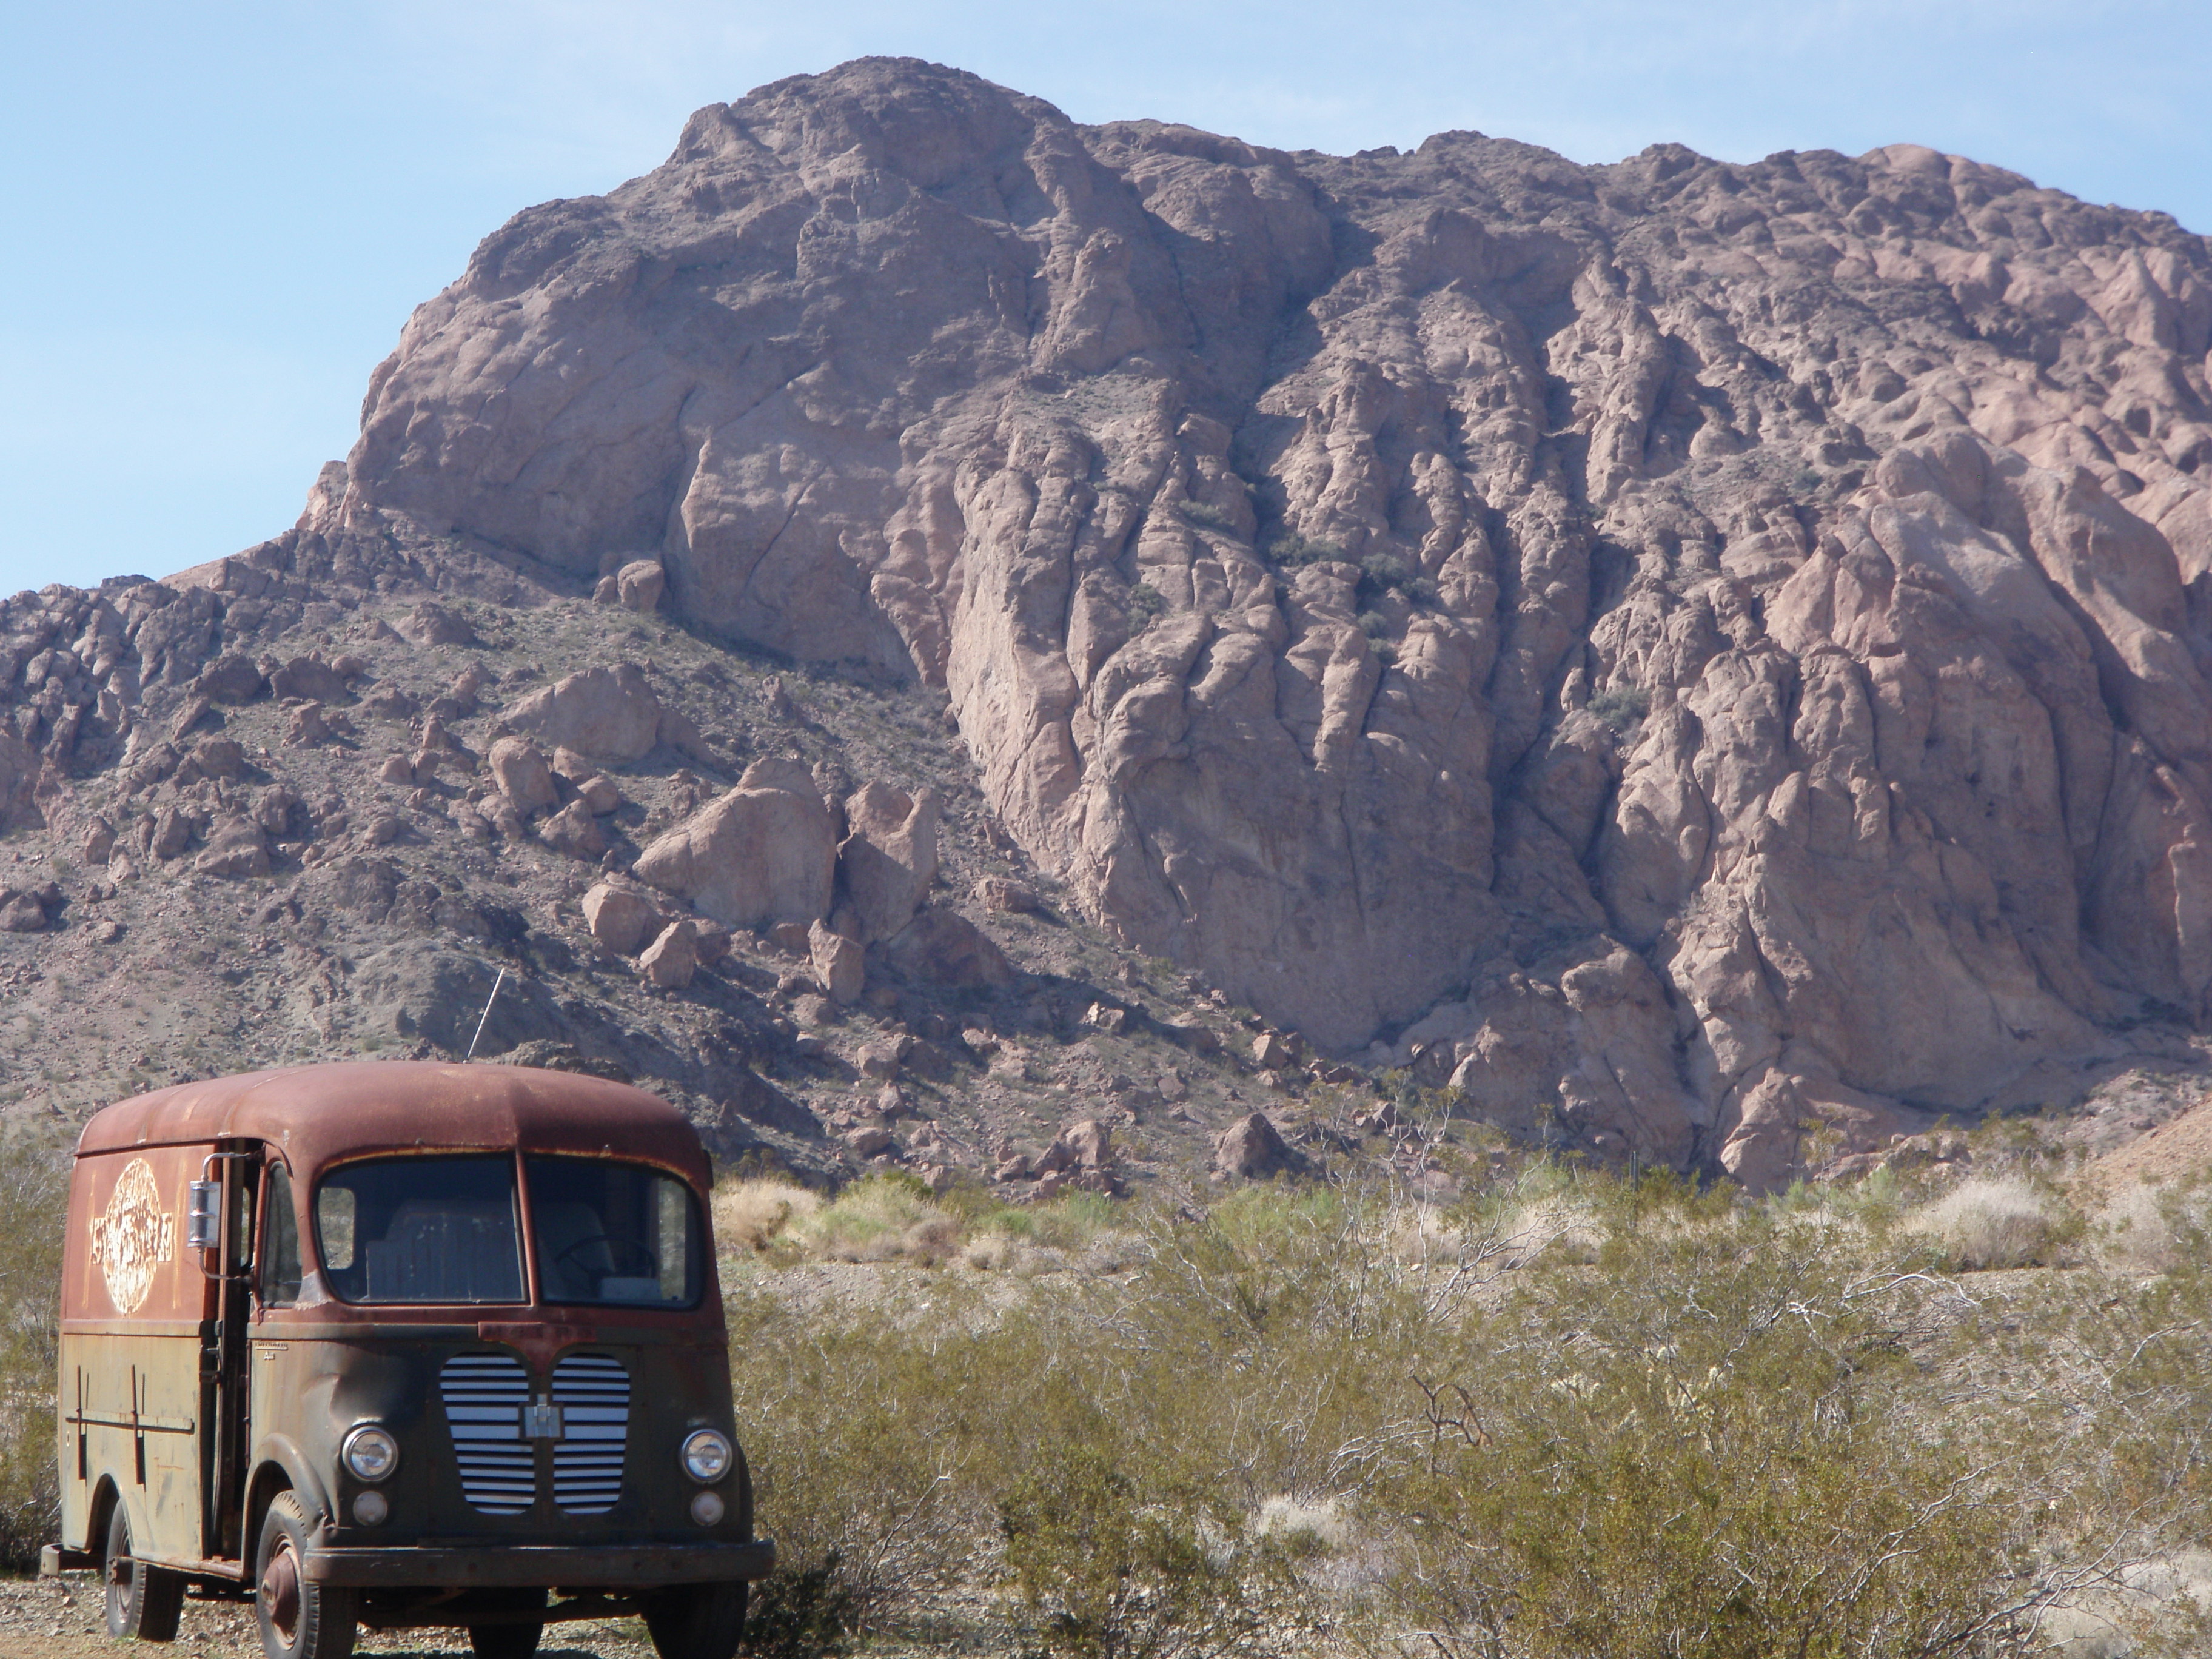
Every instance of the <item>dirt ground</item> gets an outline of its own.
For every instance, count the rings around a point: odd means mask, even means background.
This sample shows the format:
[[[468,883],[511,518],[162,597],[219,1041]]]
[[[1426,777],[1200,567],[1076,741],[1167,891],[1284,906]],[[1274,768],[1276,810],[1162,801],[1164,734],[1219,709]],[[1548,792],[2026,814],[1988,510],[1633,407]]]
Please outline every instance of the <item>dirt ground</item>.
[[[89,1574],[76,1574],[61,1580],[0,1578],[0,1659],[115,1659],[126,1650],[106,1637],[98,1582]],[[260,1659],[261,1650],[251,1607],[243,1603],[187,1601],[177,1642],[166,1650],[171,1659]],[[568,1624],[548,1630],[540,1659],[650,1659],[652,1650],[641,1626],[632,1620]],[[383,1633],[363,1632],[356,1652],[383,1659],[470,1653],[466,1633],[457,1630]]]

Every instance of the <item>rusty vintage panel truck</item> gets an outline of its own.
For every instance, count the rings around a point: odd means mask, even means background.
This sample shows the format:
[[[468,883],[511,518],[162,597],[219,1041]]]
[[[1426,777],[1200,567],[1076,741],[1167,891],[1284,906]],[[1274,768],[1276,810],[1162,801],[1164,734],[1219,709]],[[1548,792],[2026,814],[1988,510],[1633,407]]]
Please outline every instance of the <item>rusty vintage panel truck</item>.
[[[111,1633],[169,1640],[185,1595],[252,1599],[269,1659],[344,1659],[359,1629],[465,1626],[479,1655],[527,1659],[549,1621],[637,1613],[665,1659],[727,1659],[742,1635],[748,1581],[772,1569],[774,1546],[754,1537],[750,1472],[735,1440],[726,1337],[708,1221],[708,1161],[678,1111],[642,1091],[589,1077],[501,1066],[386,1062],[319,1066],[187,1084],[111,1106],[88,1122],[76,1150],[64,1279],[58,1419],[64,1539],[46,1553],[48,1570],[100,1569]]]

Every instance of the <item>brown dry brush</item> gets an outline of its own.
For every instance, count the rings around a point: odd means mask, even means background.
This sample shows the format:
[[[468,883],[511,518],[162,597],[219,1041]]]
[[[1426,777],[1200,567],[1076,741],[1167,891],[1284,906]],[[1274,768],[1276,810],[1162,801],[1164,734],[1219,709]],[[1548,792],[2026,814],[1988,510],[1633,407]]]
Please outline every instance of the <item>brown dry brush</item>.
[[[1557,1173],[1469,1199],[1455,1214],[1416,1213],[1382,1186],[1243,1191],[1197,1218],[1152,1217],[1135,1268],[1111,1277],[1047,1281],[988,1309],[962,1303],[982,1274],[934,1273],[927,1312],[795,1314],[765,1293],[747,1306],[757,1351],[820,1356],[741,1380],[746,1435],[763,1472],[762,1511],[799,1573],[843,1589],[850,1617],[812,1631],[825,1644],[910,1620],[928,1590],[991,1582],[1026,1643],[1084,1659],[1284,1649],[1306,1638],[1437,1656],[2011,1655],[2033,1649],[2044,1611],[2202,1534],[2205,1516],[2212,1279],[2189,1267],[2149,1282],[2091,1271],[2000,1275],[1940,1273],[1925,1240],[1903,1229],[1738,1202],[1662,1181],[1626,1183]]]

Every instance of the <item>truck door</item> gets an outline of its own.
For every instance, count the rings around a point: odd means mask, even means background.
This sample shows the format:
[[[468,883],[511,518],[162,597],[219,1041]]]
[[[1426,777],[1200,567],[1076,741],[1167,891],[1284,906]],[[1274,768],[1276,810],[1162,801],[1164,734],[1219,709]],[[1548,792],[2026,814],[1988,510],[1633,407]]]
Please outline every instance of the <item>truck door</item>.
[[[248,1335],[258,1218],[264,1211],[264,1158],[261,1147],[250,1144],[228,1144],[209,1163],[208,1176],[221,1181],[222,1230],[217,1249],[209,1252],[203,1268],[215,1282],[215,1315],[203,1352],[204,1420],[210,1431],[204,1438],[203,1536],[205,1555],[213,1559],[242,1560],[245,1462],[247,1453],[246,1390]]]

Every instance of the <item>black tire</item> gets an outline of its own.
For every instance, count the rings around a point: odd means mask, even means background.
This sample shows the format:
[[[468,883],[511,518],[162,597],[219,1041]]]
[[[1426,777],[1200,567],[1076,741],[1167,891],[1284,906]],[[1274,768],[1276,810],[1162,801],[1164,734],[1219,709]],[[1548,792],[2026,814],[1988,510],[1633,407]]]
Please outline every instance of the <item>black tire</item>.
[[[641,1599],[642,1617],[659,1659],[732,1659],[744,1636],[749,1584],[740,1582],[680,1586],[653,1592]]]
[[[301,1572],[313,1524],[295,1493],[285,1490],[273,1498],[261,1528],[255,1553],[255,1603],[263,1649],[268,1659],[349,1659],[356,1638],[357,1594],[353,1589],[314,1584]]]
[[[119,1496],[115,1501],[106,1538],[103,1573],[106,1624],[109,1637],[168,1643],[177,1635],[185,1581],[180,1575],[138,1562],[133,1554],[131,1527],[126,1507]]]

